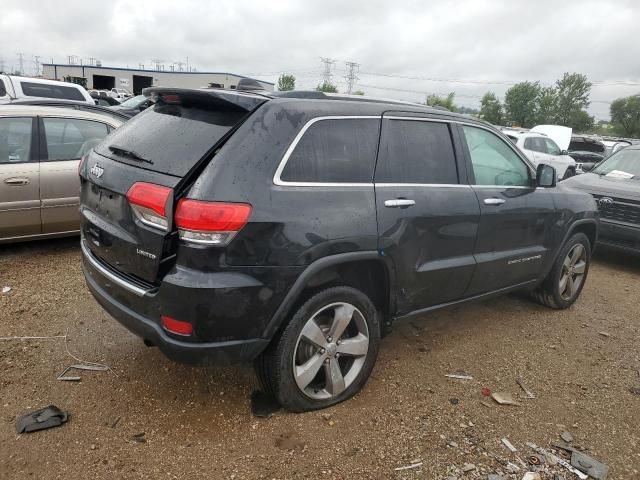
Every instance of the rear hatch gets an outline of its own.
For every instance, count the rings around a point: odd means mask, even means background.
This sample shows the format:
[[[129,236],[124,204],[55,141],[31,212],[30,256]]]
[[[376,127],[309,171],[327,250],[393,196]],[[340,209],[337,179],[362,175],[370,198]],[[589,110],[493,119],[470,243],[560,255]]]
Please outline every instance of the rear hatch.
[[[268,98],[239,92],[152,88],[145,90],[145,94],[153,97],[155,104],[111,134],[83,160],[80,167],[81,181],[81,194],[82,232],[85,249],[108,270],[115,271],[135,283],[144,285],[155,284],[172,264],[177,246],[177,233],[174,227],[174,208],[178,200],[219,148],[245,119]]]

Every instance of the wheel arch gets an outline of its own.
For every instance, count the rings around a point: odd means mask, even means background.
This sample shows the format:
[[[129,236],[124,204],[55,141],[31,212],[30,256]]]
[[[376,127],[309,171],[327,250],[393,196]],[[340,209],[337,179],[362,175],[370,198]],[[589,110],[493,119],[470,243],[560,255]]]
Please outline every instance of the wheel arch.
[[[377,251],[365,251],[363,252],[353,252],[333,255],[319,259],[312,263],[303,271],[289,291],[265,328],[263,338],[271,338],[284,326],[289,315],[302,303],[319,291],[332,286],[343,285],[354,287],[366,294],[383,314],[383,318],[387,320],[391,307],[392,301],[391,296],[392,274],[391,270]]]

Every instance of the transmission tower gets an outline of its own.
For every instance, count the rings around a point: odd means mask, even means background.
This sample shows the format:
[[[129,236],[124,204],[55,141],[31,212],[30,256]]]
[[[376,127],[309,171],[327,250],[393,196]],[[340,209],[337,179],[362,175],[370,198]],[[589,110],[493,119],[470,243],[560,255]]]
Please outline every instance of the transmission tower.
[[[20,75],[23,75],[24,73],[24,53],[21,52],[17,54],[19,65],[19,69]]]
[[[165,61],[161,59],[152,59],[151,61],[157,71],[164,70],[164,65],[161,63]]]
[[[35,55],[33,56],[35,67],[35,74],[36,76],[40,76],[40,60],[41,56]]]
[[[359,78],[356,73],[359,71],[360,64],[353,62],[344,62],[348,69],[348,74],[344,77],[347,82],[347,94],[351,94],[353,87],[355,83]]]
[[[332,71],[335,64],[336,60],[330,58],[324,57],[320,57],[321,62],[323,66],[322,76],[324,84],[330,84],[333,76]]]

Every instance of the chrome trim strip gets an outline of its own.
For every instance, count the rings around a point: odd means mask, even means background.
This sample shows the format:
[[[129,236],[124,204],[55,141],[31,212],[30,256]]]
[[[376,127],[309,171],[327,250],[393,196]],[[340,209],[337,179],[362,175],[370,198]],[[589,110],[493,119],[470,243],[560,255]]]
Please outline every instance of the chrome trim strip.
[[[425,117],[410,117],[390,115],[384,115],[382,119],[397,120],[420,121],[426,122],[447,123],[459,123],[452,119],[444,119]]]
[[[81,249],[84,256],[89,263],[104,276],[114,283],[127,290],[141,297],[152,291],[150,289],[146,290],[130,283],[115,275],[101,265],[95,258],[89,249],[85,246],[85,242],[81,239]]]
[[[308,129],[314,124],[320,121],[325,120],[363,119],[374,119],[380,121],[382,116],[323,116],[321,117],[316,117],[308,121],[297,134],[291,144],[286,151],[273,177],[273,184],[280,186],[317,187],[343,187],[364,186],[371,187],[374,183],[333,183],[311,182],[288,182],[281,179],[281,175],[288,161],[290,156],[301,139]]]
[[[544,187],[525,186],[521,186],[499,185],[473,185],[473,188],[478,189],[500,189],[504,190],[511,189],[525,189],[534,190],[539,188],[543,188]]]
[[[426,187],[439,188],[437,187],[444,188],[471,188],[471,186],[467,184],[432,184],[410,183],[374,183],[375,187]]]

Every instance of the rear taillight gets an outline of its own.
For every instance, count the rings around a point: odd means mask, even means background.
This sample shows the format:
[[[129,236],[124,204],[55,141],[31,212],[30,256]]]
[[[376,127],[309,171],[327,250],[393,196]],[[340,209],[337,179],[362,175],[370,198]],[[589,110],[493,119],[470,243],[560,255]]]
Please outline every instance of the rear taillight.
[[[165,315],[161,315],[161,323],[164,329],[171,333],[179,335],[188,336],[193,333],[193,326],[191,323],[175,319],[171,317]]]
[[[168,230],[169,222],[167,214],[172,195],[172,189],[164,186],[142,182],[136,182],[127,193],[127,198],[134,212],[140,221],[147,225],[164,230]]]
[[[210,202],[188,199],[181,199],[178,203],[175,215],[175,221],[181,239],[193,243],[215,245],[227,245],[231,240],[246,224],[251,213],[252,208],[250,204],[236,203]]]

